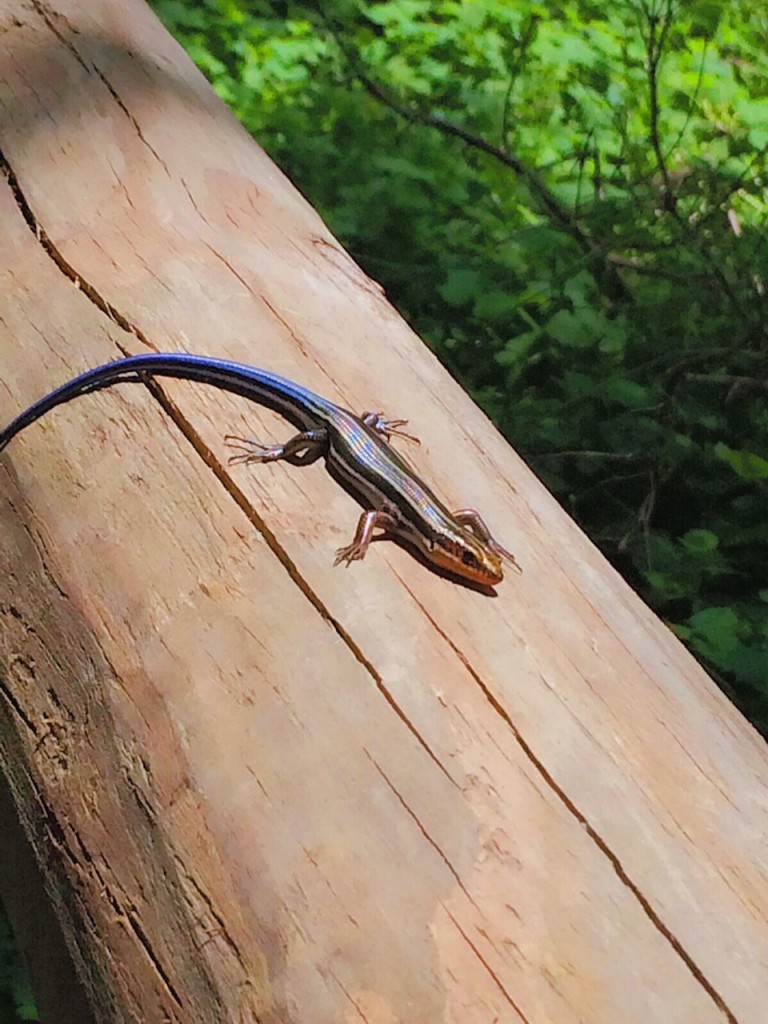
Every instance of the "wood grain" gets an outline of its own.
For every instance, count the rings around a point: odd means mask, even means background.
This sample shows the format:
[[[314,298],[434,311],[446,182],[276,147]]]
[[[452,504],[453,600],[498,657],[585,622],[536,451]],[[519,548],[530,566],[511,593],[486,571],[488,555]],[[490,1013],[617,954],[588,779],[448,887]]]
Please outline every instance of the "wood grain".
[[[453,507],[475,504],[524,568],[491,598],[437,577],[395,544],[376,543],[363,564],[333,569],[333,550],[350,537],[360,510],[321,467],[226,468],[225,432],[282,440],[292,429],[268,411],[191,383],[112,389],[60,408],[16,439],[0,459],[0,757],[98,1020],[427,1024],[649,1024],[763,1024],[768,993],[768,765],[764,744],[663,625],[624,584],[328,232],[319,217],[241,128],[142,2],[0,2],[0,420],[6,421],[38,396],[83,369],[130,352],[182,350],[230,357],[275,370],[351,407],[407,416],[424,443],[407,455]]]

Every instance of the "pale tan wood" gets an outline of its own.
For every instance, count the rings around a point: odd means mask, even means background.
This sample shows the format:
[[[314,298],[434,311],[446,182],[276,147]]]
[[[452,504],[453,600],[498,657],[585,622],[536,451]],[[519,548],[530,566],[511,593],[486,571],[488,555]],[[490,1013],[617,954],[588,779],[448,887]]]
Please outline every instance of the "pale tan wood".
[[[649,1024],[763,1023],[768,999],[768,773],[765,746],[670,633],[628,589],[333,239],[316,214],[244,132],[140,0],[0,2],[0,148],[12,179],[0,185],[0,420],[86,367],[132,352],[181,349],[239,359],[283,373],[346,405],[408,416],[424,445],[408,455],[452,505],[475,504],[524,568],[491,598],[441,580],[393,544],[376,544],[362,564],[334,570],[333,550],[350,537],[360,509],[318,466],[227,469],[224,432],[283,439],[292,429],[268,411],[191,384],[163,382],[159,401],[143,388],[125,387],[80,399],[34,425],[0,456],[0,755],[99,1020],[451,1024]]]

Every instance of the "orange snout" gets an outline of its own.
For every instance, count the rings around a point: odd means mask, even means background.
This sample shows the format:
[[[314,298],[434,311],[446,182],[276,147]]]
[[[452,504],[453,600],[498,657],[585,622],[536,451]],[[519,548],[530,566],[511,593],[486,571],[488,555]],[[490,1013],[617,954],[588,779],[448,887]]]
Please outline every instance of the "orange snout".
[[[442,568],[471,581],[486,586],[494,586],[501,582],[504,576],[502,566],[501,557],[487,548],[474,538],[468,536],[457,539],[451,539],[445,542],[438,541],[429,553],[430,559]]]

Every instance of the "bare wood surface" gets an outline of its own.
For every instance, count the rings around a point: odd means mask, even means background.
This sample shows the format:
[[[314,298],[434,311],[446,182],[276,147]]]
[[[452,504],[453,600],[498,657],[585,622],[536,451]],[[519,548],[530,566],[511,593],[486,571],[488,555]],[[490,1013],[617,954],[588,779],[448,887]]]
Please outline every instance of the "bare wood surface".
[[[267,411],[191,383],[119,388],[77,400],[31,427],[0,459],[0,757],[99,1021],[423,1024],[575,1024],[763,1024],[768,996],[768,768],[765,745],[652,613],[632,594],[334,240],[315,213],[244,132],[140,0],[0,2],[0,420],[81,370],[129,352],[185,350],[240,359],[285,374],[346,405],[407,416],[424,444],[408,456],[453,506],[475,504],[524,569],[490,598],[436,577],[394,544],[378,544],[349,571],[332,568],[332,551],[350,537],[360,509],[318,466],[226,469],[223,433],[283,439],[291,428]]]

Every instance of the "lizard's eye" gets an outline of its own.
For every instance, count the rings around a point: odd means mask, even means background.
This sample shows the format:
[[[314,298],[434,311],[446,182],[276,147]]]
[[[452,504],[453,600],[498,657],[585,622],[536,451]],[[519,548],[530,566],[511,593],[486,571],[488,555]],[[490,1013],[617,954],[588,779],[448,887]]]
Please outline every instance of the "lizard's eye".
[[[474,567],[478,565],[477,559],[473,552],[466,549],[462,554],[462,559],[463,563],[469,566]]]

